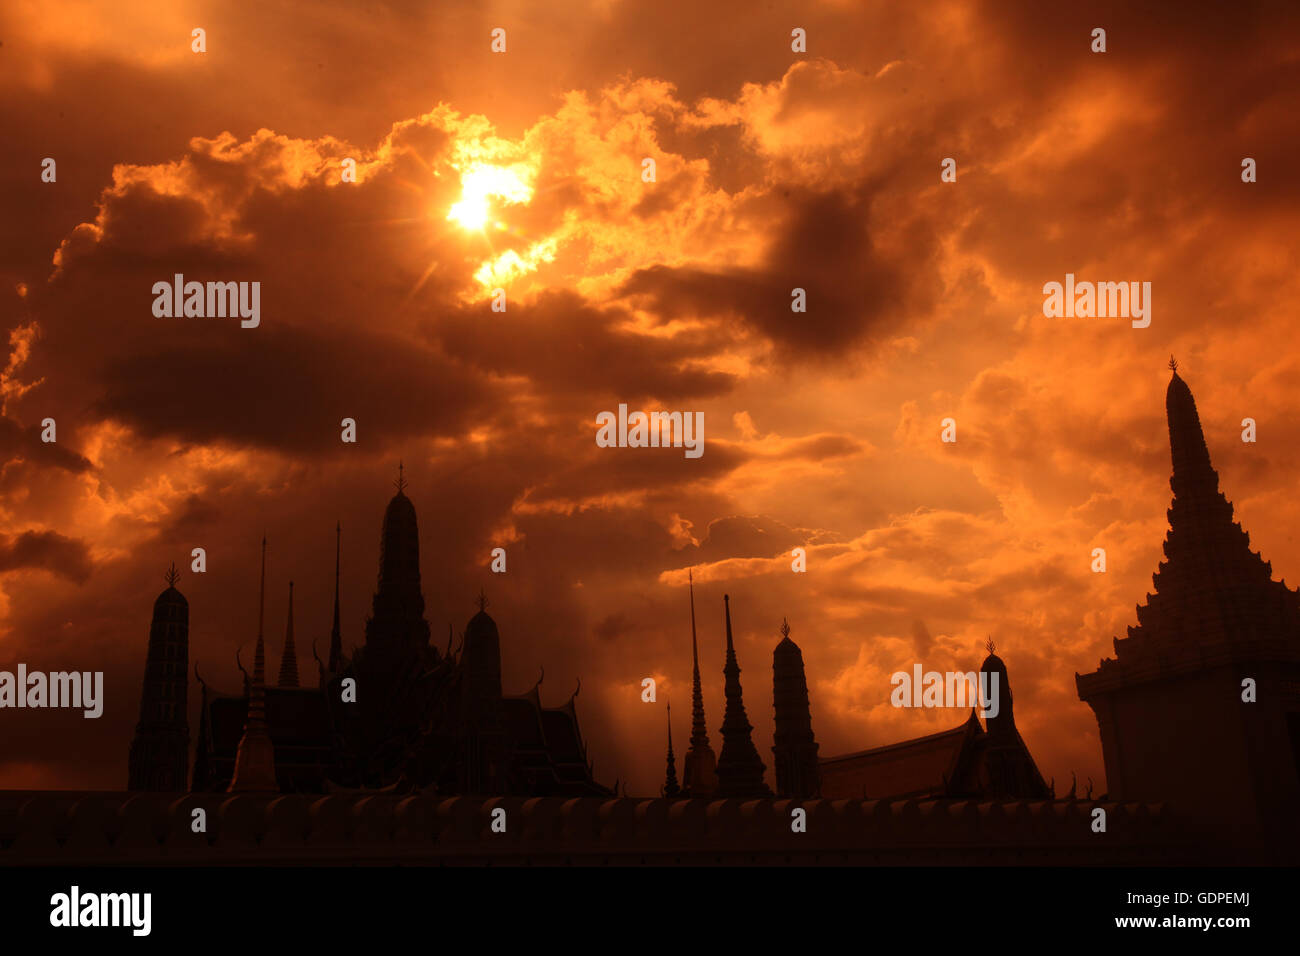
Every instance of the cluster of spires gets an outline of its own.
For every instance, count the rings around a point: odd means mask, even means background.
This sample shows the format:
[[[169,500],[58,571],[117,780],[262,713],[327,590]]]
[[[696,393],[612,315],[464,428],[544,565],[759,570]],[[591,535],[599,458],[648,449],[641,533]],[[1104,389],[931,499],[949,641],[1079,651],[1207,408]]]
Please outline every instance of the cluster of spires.
[[[234,772],[228,792],[255,792],[276,791],[280,789],[276,780],[273,744],[269,735],[265,709],[266,659],[264,628],[267,541],[264,534],[261,544],[261,564],[259,588],[258,627],[252,678],[245,673],[249,702],[243,734],[238,746]],[[277,682],[280,688],[300,688],[300,679],[294,632],[293,605],[294,581],[289,581],[289,597],[284,647]],[[329,673],[335,673],[341,668],[342,650],[340,619],[340,576],[341,524],[336,523],[336,552],[335,589],[329,658]],[[168,575],[169,585],[175,582],[174,564]]]
[[[708,736],[701,683],[692,572],[688,570],[693,661],[692,684],[692,730],[689,749],[685,754],[683,780],[679,785],[671,737],[671,704],[668,708],[668,746],[663,794],[667,797],[688,796],[751,797],[772,795],[764,779],[766,768],[754,744],[745,707],[732,629],[729,595],[723,595],[726,644],[724,693],[726,702],[721,732],[723,739],[721,755],[714,755]],[[778,789],[783,796],[814,796],[819,789],[816,759],[817,746],[812,733],[802,655],[790,637],[789,621],[782,621],[782,640],[774,653],[774,692],[777,715],[776,756]]]

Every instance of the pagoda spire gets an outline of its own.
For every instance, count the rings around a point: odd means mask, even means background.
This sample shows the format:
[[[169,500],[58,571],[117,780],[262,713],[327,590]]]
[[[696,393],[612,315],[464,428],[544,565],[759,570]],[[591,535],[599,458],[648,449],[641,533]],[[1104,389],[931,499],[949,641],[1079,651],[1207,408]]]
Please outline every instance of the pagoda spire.
[[[1213,495],[1218,492],[1218,476],[1212,466],[1195,402],[1190,389],[1178,374],[1176,361],[1170,358],[1171,378],[1167,391],[1166,403],[1173,473],[1171,484],[1176,495],[1181,492]]]
[[[692,709],[692,730],[689,749],[684,758],[683,784],[685,792],[692,796],[703,796],[713,794],[717,788],[716,766],[717,759],[710,745],[707,732],[700,674],[693,590],[693,573],[688,570],[693,657]]]
[[[187,723],[188,641],[189,608],[186,599],[175,587],[179,576],[173,563],[164,576],[168,586],[155,600],[149,634],[138,721],[128,755],[128,790],[178,793],[187,790],[189,732]]]
[[[808,798],[818,795],[820,788],[820,766],[818,760],[818,746],[812,729],[809,698],[804,663],[800,647],[789,638],[790,626],[784,618],[780,631],[782,639],[773,651],[773,664],[775,729],[773,751],[778,794],[785,797]]]
[[[264,628],[266,541],[265,535],[262,540],[258,630],[253,678],[251,683],[244,731],[238,746],[233,776],[228,789],[229,792],[276,792],[279,788],[276,780],[273,745],[267,729],[265,707],[265,651]]]
[[[728,595],[724,595],[726,642],[726,662],[724,668],[726,706],[722,728],[723,744],[717,767],[718,795],[724,797],[753,797],[770,795],[770,791],[764,780],[765,767],[752,741],[752,727],[746,716],[739,676],[741,672],[734,649]]]
[[[418,522],[414,505],[405,492],[404,466],[399,466],[397,492],[389,501],[382,523],[378,587],[372,601],[372,614],[365,627],[367,653],[383,654],[387,658],[421,656],[428,650],[430,638],[429,624],[425,618],[425,604],[421,589]]]
[[[1172,468],[1170,482],[1173,498],[1167,513],[1169,526],[1163,546],[1164,556],[1152,578],[1153,590],[1136,609],[1137,625],[1128,627],[1128,638],[1116,638],[1115,647],[1121,658],[1149,646],[1184,645],[1221,645],[1262,635],[1295,633],[1300,624],[1300,607],[1295,592],[1272,579],[1271,565],[1250,547],[1249,536],[1234,518],[1234,507],[1219,488],[1219,477],[1211,462],[1195,400],[1172,359],[1166,401]]]
[[[677,778],[675,764],[675,758],[672,746],[671,731],[671,705],[669,700],[667,706],[668,742],[666,762],[666,778],[663,791],[663,795],[670,798],[677,797],[681,791]]]
[[[340,566],[341,544],[341,523],[336,521],[336,552],[335,589],[333,609],[333,619],[330,640],[328,667],[330,673],[338,673],[342,667],[342,648],[340,618]]]
[[[278,679],[278,686],[295,688],[299,686],[299,673],[293,627],[293,593],[294,583],[289,581],[289,599],[285,643]]]
[[[1102,658],[1094,672],[1075,675],[1077,694],[1096,714],[1110,800],[1175,800],[1186,824],[1220,832],[1238,845],[1283,839],[1295,829],[1296,783],[1283,784],[1277,770],[1291,766],[1295,758],[1284,706],[1262,711],[1234,700],[1233,684],[1247,674],[1262,688],[1292,681],[1300,662],[1300,594],[1272,576],[1271,565],[1252,549],[1212,466],[1196,403],[1177,363],[1171,359],[1166,401],[1172,472],[1164,557],[1153,577],[1154,588],[1136,608],[1136,624],[1114,640],[1114,657]],[[1009,685],[1003,689],[999,716],[990,722],[986,762],[994,755],[996,725],[1011,714]],[[1250,759],[1229,772],[1216,758],[1230,752],[1248,754]],[[1194,732],[1200,726],[1214,726],[1212,741]],[[1013,743],[1014,724],[1003,739]],[[1227,441],[1238,438],[1232,424]]]

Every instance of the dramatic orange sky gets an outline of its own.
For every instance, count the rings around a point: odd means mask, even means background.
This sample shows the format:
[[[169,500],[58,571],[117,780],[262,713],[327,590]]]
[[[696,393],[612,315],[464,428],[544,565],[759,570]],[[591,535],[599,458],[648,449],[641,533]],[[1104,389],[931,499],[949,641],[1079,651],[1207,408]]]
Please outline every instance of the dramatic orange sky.
[[[501,629],[506,692],[523,692],[545,664],[544,701],[562,703],[582,677],[579,710],[599,779],[654,794],[663,780],[664,698],[672,695],[679,766],[689,733],[688,567],[694,567],[708,722],[716,751],[722,717],[722,593],[730,592],[748,713],[771,776],[771,654],[784,616],[806,657],[814,725],[824,756],[954,727],[966,713],[889,707],[894,670],[977,668],[989,634],[1009,666],[1019,727],[1046,778],[1104,781],[1094,718],[1074,693],[1073,673],[1093,669],[1152,585],[1170,493],[1163,401],[1171,352],[1196,396],[1222,486],[1277,577],[1300,579],[1296,327],[1300,36],[1294,4],[1176,4],[1160,15],[1127,4],[941,3],[366,3],[9,2],[0,9],[0,163],[5,211],[0,228],[0,668],[105,670],[106,715],[0,711],[0,787],[123,787],[153,600],[173,559],[191,608],[190,652],[211,685],[236,690],[235,649],[255,637],[258,538],[268,534],[270,661],[277,667],[290,577],[304,679],[329,632],[334,521],[342,521],[344,643],[359,645],[377,570],[379,526],[400,458],[420,517],[424,590],[433,634],[464,628],[482,586]],[[262,323],[153,317],[151,285],[179,272],[193,279],[262,282]],[[595,416],[619,406],[704,412],[706,452],[596,448]],[[1070,272],[1082,279],[1152,282],[1153,322],[1042,316],[1042,285]],[[207,549],[207,574],[187,573],[191,548]],[[489,574],[488,554],[507,547],[508,573]],[[643,677],[659,679],[659,703],[640,703]],[[340,443],[341,418],[357,419],[359,442]],[[808,573],[791,572],[793,547],[808,547]],[[791,288],[807,289],[808,313],[790,312]],[[507,312],[489,310],[489,289],[507,288]],[[358,183],[340,183],[342,158],[357,159]],[[58,444],[39,441],[43,418],[57,419]],[[1239,440],[1245,416],[1258,420],[1258,444]],[[1242,157],[1258,161],[1258,183],[1241,182]],[[207,30],[207,53],[190,52],[191,28]],[[957,420],[958,442],[940,443],[942,418]],[[507,53],[490,52],[492,28],[507,29]],[[942,158],[957,159],[957,182],[940,183]],[[790,51],[792,28],[807,30],[807,54]],[[40,182],[42,158],[57,160],[57,183]],[[1090,572],[1094,547],[1107,549],[1108,572]],[[1090,31],[1101,26],[1109,52],[1090,52]],[[641,182],[642,158],[656,159],[657,182]]]

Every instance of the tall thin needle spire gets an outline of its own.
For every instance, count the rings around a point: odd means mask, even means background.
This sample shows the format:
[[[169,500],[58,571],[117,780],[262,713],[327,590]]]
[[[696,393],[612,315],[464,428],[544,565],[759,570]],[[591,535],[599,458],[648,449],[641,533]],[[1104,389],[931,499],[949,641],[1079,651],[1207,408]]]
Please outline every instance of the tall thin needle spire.
[[[265,535],[262,540],[258,628],[253,679],[250,686],[247,713],[243,735],[238,746],[233,776],[229,788],[230,792],[250,791],[259,792],[273,792],[279,789],[276,778],[273,745],[267,729],[265,707],[265,650],[264,627],[266,553],[267,546]]]

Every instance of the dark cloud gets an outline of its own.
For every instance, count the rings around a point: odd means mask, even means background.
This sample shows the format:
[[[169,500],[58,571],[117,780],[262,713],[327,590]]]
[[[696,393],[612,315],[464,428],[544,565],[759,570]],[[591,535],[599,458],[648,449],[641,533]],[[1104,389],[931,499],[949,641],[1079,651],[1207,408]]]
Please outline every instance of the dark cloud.
[[[43,426],[36,425],[24,427],[12,419],[0,415],[0,460],[7,463],[20,457],[38,467],[52,467],[75,473],[91,470],[92,464],[81,455],[59,444],[57,440],[53,442],[42,441]],[[54,435],[58,438],[58,423],[56,418]]]
[[[491,312],[486,303],[429,318],[422,327],[449,354],[489,374],[518,376],[532,388],[544,393],[556,409],[576,413],[593,422],[597,413],[625,401],[632,407],[651,400],[669,403],[724,395],[736,383],[735,375],[699,367],[695,362],[719,348],[718,336],[704,332],[685,333],[671,338],[654,337],[629,329],[627,312],[617,307],[598,308],[571,291],[546,291],[532,301],[509,305],[506,312]]]
[[[0,536],[0,573],[24,569],[41,569],[79,583],[85,582],[89,578],[93,566],[85,542],[65,536],[53,531],[30,531],[15,535]]]
[[[792,356],[839,356],[846,349],[878,339],[903,325],[917,296],[923,301],[930,296],[921,290],[937,281],[923,272],[931,251],[923,243],[914,247],[907,262],[896,258],[876,241],[876,233],[886,226],[873,218],[870,190],[817,192],[792,191],[786,200],[787,216],[775,226],[761,267],[709,270],[692,267],[655,266],[635,272],[622,288],[629,296],[646,296],[656,311],[665,317],[706,316],[732,319],[767,338]],[[805,290],[807,312],[792,312],[792,293],[797,288]]]

